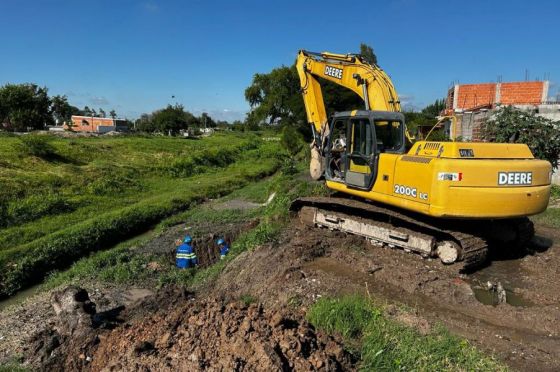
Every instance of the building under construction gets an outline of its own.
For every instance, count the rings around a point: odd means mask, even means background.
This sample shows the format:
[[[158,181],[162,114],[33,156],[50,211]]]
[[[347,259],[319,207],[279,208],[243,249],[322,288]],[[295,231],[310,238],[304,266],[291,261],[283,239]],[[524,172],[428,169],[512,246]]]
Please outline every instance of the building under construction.
[[[549,99],[549,81],[525,81],[523,82],[507,82],[472,84],[457,84],[450,88],[447,95],[445,115],[454,115],[457,119],[456,125],[450,128],[449,137],[475,141],[481,140],[480,126],[492,113],[498,106],[514,106],[520,109],[533,111],[540,116],[555,120],[560,120],[560,103]]]

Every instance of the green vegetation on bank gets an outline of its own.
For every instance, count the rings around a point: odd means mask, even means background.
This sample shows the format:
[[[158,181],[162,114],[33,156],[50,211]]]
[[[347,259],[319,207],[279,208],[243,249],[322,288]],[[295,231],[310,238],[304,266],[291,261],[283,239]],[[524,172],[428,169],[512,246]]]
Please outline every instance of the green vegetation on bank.
[[[51,154],[55,153],[57,157],[44,159],[36,155],[24,154],[13,150],[23,145],[18,137],[3,137],[0,146],[0,158],[3,166],[0,172],[0,185],[4,191],[0,211],[6,227],[0,231],[0,296],[10,294],[41,279],[49,272],[66,266],[90,252],[108,247],[128,237],[146,230],[166,217],[186,209],[206,199],[222,196],[250,182],[275,172],[281,164],[284,154],[277,142],[267,142],[254,135],[244,135],[219,134],[203,140],[191,141],[182,139],[143,137],[63,139],[46,137]]]
[[[492,358],[485,355],[472,346],[468,341],[451,335],[444,328],[439,328],[426,335],[421,335],[414,329],[400,324],[388,318],[380,307],[375,306],[370,300],[364,297],[355,295],[335,299],[323,298],[311,307],[308,313],[308,319],[317,328],[331,334],[340,334],[345,340],[348,348],[361,359],[360,368],[365,371],[411,370],[418,371],[447,371],[451,370],[472,371],[492,371],[507,370],[504,366]]]
[[[281,229],[289,220],[288,205],[296,196],[307,195],[324,195],[326,189],[321,185],[304,181],[293,176],[279,173],[267,179],[248,184],[220,200],[242,199],[257,203],[264,203],[270,194],[276,193],[276,197],[268,205],[252,209],[242,210],[217,210],[205,205],[200,205],[165,219],[155,227],[154,235],[160,234],[170,227],[185,223],[192,227],[201,223],[210,222],[217,225],[243,221],[255,221],[255,226],[235,239],[228,257],[207,268],[184,270],[176,270],[173,261],[166,255],[138,251],[148,238],[139,238],[119,245],[109,250],[95,253],[78,261],[68,270],[51,275],[44,288],[53,288],[62,284],[96,282],[143,285],[158,285],[173,284],[189,286],[196,286],[216,277],[231,260],[241,253],[262,244],[273,241]],[[150,263],[158,265],[157,272],[151,268]]]

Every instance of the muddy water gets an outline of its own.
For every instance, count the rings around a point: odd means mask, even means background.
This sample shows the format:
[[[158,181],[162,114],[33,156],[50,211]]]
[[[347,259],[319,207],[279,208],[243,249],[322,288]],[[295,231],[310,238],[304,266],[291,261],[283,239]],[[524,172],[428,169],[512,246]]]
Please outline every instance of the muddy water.
[[[498,294],[495,289],[489,289],[487,283],[495,286],[500,282],[506,291],[506,303],[515,306],[520,306],[524,307],[533,306],[532,302],[526,299],[518,293],[519,289],[527,289],[527,283],[523,280],[528,274],[521,268],[521,260],[497,260],[491,262],[488,266],[472,274],[468,280],[474,293],[476,299],[483,304],[495,306],[499,305]]]
[[[472,289],[476,299],[480,302],[485,305],[489,305],[496,306],[500,304],[498,294],[495,290],[491,290],[481,287],[473,286]],[[533,303],[523,297],[519,294],[509,289],[505,288],[506,294],[506,303],[513,306],[526,307],[533,306]]]
[[[13,305],[19,304],[39,292],[43,283],[40,283],[33,286],[18,292],[12,296],[0,301],[0,311],[1,311]],[[150,229],[138,235],[137,235],[115,245],[107,249],[111,249],[121,245],[131,244],[142,239],[152,237],[154,233],[154,229]]]
[[[0,311],[1,311],[10,306],[15,305],[21,303],[26,299],[34,295],[40,288],[41,284],[36,285],[21,291],[10,297],[4,300],[0,301]]]

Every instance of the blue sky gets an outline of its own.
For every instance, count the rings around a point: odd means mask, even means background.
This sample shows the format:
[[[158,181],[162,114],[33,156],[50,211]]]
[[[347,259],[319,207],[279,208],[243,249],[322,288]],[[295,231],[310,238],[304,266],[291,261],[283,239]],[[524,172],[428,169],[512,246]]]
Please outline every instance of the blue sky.
[[[52,94],[66,94],[73,105],[116,110],[122,116],[133,118],[176,101],[195,113],[208,112],[214,117],[228,120],[241,119],[249,108],[243,94],[254,73],[270,71],[274,67],[293,64],[298,49],[344,53],[357,51],[360,43],[365,42],[374,48],[381,66],[389,73],[402,99],[407,105],[420,108],[445,95],[452,82],[470,83],[495,81],[500,74],[504,82],[524,80],[527,69],[531,79],[549,76],[552,94],[556,94],[560,80],[560,51],[558,40],[560,29],[560,1],[424,1],[406,0],[384,1],[248,1],[66,0],[0,0],[0,84],[32,82],[47,86]]]

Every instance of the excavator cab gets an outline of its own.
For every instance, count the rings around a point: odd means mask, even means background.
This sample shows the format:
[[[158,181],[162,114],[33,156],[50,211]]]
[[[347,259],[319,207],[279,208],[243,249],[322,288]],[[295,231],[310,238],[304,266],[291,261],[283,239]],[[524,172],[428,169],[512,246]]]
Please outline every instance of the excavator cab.
[[[403,154],[405,150],[405,129],[404,116],[400,113],[392,112],[361,110],[357,110],[349,112],[341,112],[334,115],[331,121],[329,135],[323,152],[327,166],[325,170],[325,176],[327,180],[346,184],[349,187],[361,190],[371,190],[377,178],[379,158],[383,153]]]

